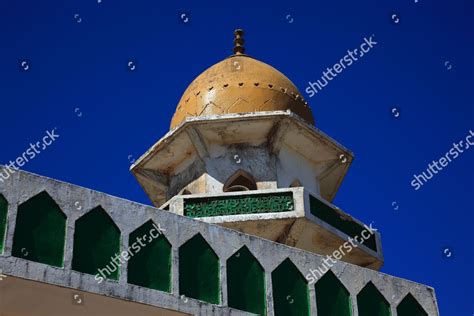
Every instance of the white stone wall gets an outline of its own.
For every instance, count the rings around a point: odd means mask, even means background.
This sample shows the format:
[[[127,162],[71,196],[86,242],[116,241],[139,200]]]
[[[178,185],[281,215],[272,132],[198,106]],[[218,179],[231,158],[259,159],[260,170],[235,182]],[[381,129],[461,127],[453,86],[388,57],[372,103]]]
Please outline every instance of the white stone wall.
[[[0,192],[7,200],[9,204],[6,240],[4,252],[0,256],[0,267],[4,274],[30,280],[146,304],[198,315],[250,315],[227,307],[227,286],[226,279],[227,259],[242,247],[246,246],[262,266],[265,272],[267,285],[266,291],[268,315],[274,316],[271,274],[287,257],[293,262],[303,276],[322,265],[325,257],[231,230],[226,228],[196,220],[73,185],[28,173],[18,171],[7,180],[0,183]],[[172,259],[173,265],[171,294],[133,285],[127,283],[127,261],[120,268],[120,277],[118,281],[107,280],[100,284],[94,280],[94,276],[72,270],[71,266],[75,221],[98,205],[102,206],[120,230],[122,235],[121,249],[127,249],[129,234],[146,222],[151,219],[165,229],[163,233],[172,246]],[[18,205],[45,190],[55,201],[67,217],[67,229],[64,267],[59,268],[11,256]],[[176,268],[179,261],[179,247],[199,232],[217,255],[221,263],[220,287],[222,302],[219,306],[192,299],[183,301],[179,293],[179,273]],[[344,285],[350,293],[353,304],[353,315],[357,315],[356,295],[370,281],[377,287],[387,300],[393,310],[407,294],[411,293],[430,316],[439,316],[434,290],[430,287],[344,262],[338,260],[331,269],[336,276]],[[316,315],[315,288],[313,284],[309,287],[311,315]],[[77,202],[82,207],[77,209]]]
[[[317,172],[315,167],[307,160],[289,147],[284,146],[281,149],[278,157],[276,169],[277,169],[277,184],[279,188],[289,187],[294,180],[298,180],[306,189],[319,195],[320,195],[320,187],[317,178]]]
[[[289,147],[283,147],[277,155],[271,154],[268,146],[234,145],[224,146],[215,144],[209,147],[209,156],[202,159],[195,155],[193,163],[191,157],[182,162],[182,166],[178,166],[178,172],[171,176],[169,198],[186,189],[193,194],[200,194],[207,193],[211,194],[222,193],[224,184],[237,170],[243,170],[253,176],[259,190],[283,188],[288,188],[293,181],[297,180],[310,191],[320,194],[320,188],[317,178],[317,171],[314,165]]]

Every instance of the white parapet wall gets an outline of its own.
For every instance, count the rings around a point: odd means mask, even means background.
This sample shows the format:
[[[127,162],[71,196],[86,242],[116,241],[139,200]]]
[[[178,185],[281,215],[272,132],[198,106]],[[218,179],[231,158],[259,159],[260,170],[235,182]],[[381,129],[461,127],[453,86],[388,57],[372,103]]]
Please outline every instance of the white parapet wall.
[[[274,291],[271,274],[284,260],[289,259],[304,277],[323,264],[324,256],[312,253],[235,231],[224,227],[179,215],[84,188],[25,172],[17,171],[8,179],[0,183],[0,193],[8,203],[8,208],[4,249],[0,256],[0,268],[6,277],[16,278],[88,293],[183,313],[197,315],[249,315],[251,314],[228,307],[227,260],[245,245],[263,268],[265,276],[266,305],[267,315],[274,315]],[[128,249],[129,235],[150,219],[163,229],[163,234],[171,245],[172,253],[171,288],[169,293],[130,284],[127,281],[127,262],[121,265],[118,279],[98,283],[93,275],[72,270],[73,249],[76,221],[91,210],[99,206],[104,209],[121,232],[120,250]],[[20,258],[12,255],[13,240],[17,218],[18,206],[42,192],[47,192],[66,216],[66,229],[63,267],[57,267]],[[392,315],[397,315],[396,306],[410,293],[429,315],[439,316],[434,290],[430,287],[344,262],[339,261],[331,267],[331,271],[350,293],[352,315],[358,316],[357,295],[367,283],[372,282],[389,303]],[[219,258],[219,304],[212,304],[180,295],[179,260],[179,251],[181,246],[196,235],[200,234]],[[312,316],[317,314],[316,293],[314,284],[309,284],[309,307]],[[0,298],[10,289],[0,284]],[[8,302],[0,299],[0,313],[5,306]]]

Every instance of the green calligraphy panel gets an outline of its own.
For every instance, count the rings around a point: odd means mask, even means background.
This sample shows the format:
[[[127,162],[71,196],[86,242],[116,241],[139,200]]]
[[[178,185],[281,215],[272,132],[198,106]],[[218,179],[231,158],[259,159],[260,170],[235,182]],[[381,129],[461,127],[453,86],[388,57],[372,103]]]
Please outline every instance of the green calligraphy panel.
[[[294,202],[292,192],[282,192],[280,193],[254,194],[250,195],[229,196],[225,196],[202,198],[188,198],[184,200],[184,215],[192,218],[200,217],[223,216],[229,215],[248,214],[262,213],[285,212],[294,210]]]

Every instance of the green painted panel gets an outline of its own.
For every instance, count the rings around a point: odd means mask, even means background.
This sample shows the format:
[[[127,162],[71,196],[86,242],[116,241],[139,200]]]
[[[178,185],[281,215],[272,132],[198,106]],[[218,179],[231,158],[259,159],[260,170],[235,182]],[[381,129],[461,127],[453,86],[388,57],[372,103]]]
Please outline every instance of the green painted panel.
[[[306,280],[293,263],[289,259],[285,259],[271,274],[272,278],[274,310],[276,316],[303,316],[310,315],[309,298],[308,286]]]
[[[228,298],[228,305],[230,307],[260,315],[265,315],[266,307],[265,280],[265,276],[263,268],[254,256],[250,252],[247,247],[244,246],[231,257],[227,261],[227,276]]]
[[[66,216],[52,198],[46,192],[42,192],[19,206],[16,219],[16,223],[13,241],[12,256],[59,267],[63,266],[66,225]]]
[[[315,197],[310,195],[310,212],[315,216],[325,222],[341,231],[347,235],[353,238],[358,235],[360,239],[363,239],[361,233],[366,229],[355,221],[342,219],[340,215],[332,208],[328,205],[322,201]],[[375,235],[371,235],[369,238],[363,241],[364,245],[377,252],[376,240]]]
[[[78,219],[75,224],[75,228],[73,252],[72,269],[81,272],[95,275],[99,273],[103,274],[107,278],[117,280],[119,275],[119,260],[117,259],[113,262],[112,258],[119,254],[120,244],[120,231],[113,221],[109,216],[101,207],[97,207]]]
[[[357,298],[358,312],[359,316],[390,316],[390,306],[388,302],[373,284],[370,282],[358,293]]]
[[[190,298],[198,299],[209,303],[220,304],[220,283],[219,276],[220,270],[219,263],[219,259],[213,250],[199,233],[179,248],[179,284],[180,294]]]
[[[280,212],[290,211],[294,210],[294,204],[292,192],[283,192],[279,193],[261,194],[230,196],[225,196],[202,198],[190,198],[184,199],[184,215],[190,217],[200,217],[219,216],[241,214],[263,213]]]
[[[397,315],[400,316],[428,316],[428,315],[421,306],[411,294],[408,294],[400,303],[397,308]]]
[[[6,230],[7,224],[8,204],[7,200],[5,199],[3,195],[0,195],[0,253],[3,253],[4,247]]]
[[[130,253],[133,254],[128,262],[128,283],[162,291],[170,292],[171,288],[171,245],[167,240],[153,225],[153,221],[148,221],[129,235],[129,245]]]
[[[344,286],[330,270],[315,284],[316,295],[316,299],[318,315],[325,316],[350,316],[352,313],[351,307],[350,294]]]

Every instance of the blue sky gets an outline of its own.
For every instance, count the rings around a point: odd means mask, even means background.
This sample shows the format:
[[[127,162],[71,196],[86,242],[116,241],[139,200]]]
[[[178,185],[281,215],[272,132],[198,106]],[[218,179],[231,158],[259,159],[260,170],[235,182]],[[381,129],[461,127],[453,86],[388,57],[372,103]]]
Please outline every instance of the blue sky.
[[[0,93],[2,149],[0,155],[1,164],[14,159],[56,126],[61,138],[25,166],[25,170],[148,204],[148,200],[129,171],[130,162],[137,158],[168,131],[170,119],[181,96],[189,83],[203,70],[231,54],[234,28],[245,28],[247,53],[274,66],[285,74],[304,92],[308,82],[320,79],[323,71],[335,64],[351,49],[357,48],[370,35],[379,43],[362,58],[343,71],[312,99],[306,94],[319,128],[355,153],[356,158],[333,203],[364,222],[374,222],[381,233],[385,260],[383,272],[433,286],[437,294],[441,315],[472,315],[474,308],[472,301],[474,278],[472,270],[474,253],[472,233],[473,209],[473,150],[466,150],[416,192],[410,184],[414,175],[425,171],[429,163],[442,157],[474,127],[473,103],[474,71],[474,3],[470,1],[377,1],[373,0],[351,1],[130,1],[118,0],[26,1],[0,0]],[[398,107],[400,114],[396,119],[391,113],[392,107]],[[446,246],[452,254],[449,259],[442,256]],[[132,72],[127,65],[131,60],[136,66]],[[24,60],[29,67],[25,72],[21,65]],[[180,18],[186,13],[187,23]]]

